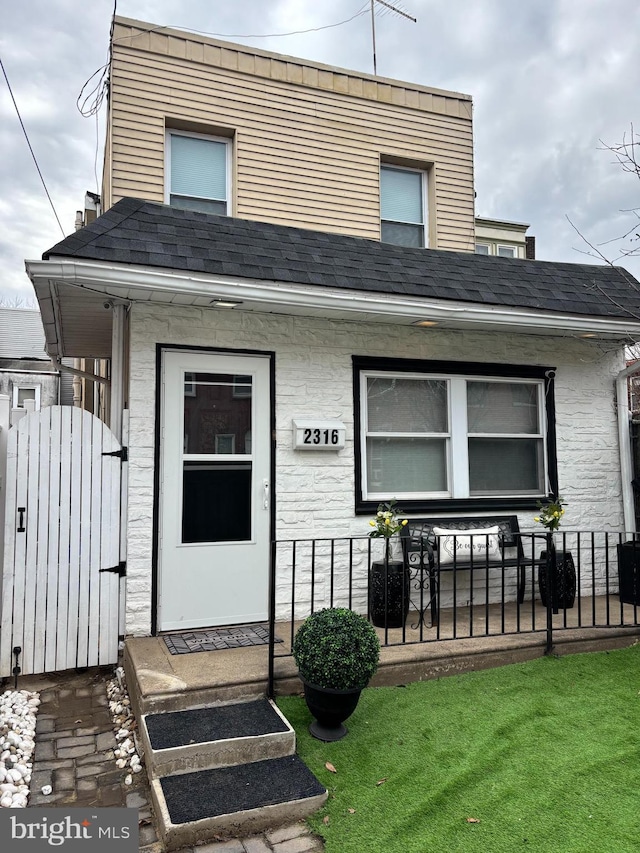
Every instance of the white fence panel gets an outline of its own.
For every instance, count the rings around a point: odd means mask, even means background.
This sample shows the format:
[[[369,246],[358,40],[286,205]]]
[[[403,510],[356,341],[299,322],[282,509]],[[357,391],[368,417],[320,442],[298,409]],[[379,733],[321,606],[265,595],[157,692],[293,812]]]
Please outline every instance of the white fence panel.
[[[2,621],[0,625],[0,677],[10,677],[14,663],[14,649],[20,648],[18,661],[22,674],[38,673],[117,662],[120,543],[120,492],[121,472],[120,445],[106,425],[93,415],[77,408],[53,406],[25,416],[9,432],[7,449],[5,547],[2,586]]]

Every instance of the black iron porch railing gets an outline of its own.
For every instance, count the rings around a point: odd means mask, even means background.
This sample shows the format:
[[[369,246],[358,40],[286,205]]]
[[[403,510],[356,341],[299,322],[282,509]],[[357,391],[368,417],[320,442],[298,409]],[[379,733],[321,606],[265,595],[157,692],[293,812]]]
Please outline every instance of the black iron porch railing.
[[[404,645],[471,638],[545,632],[547,652],[552,649],[554,631],[561,629],[628,627],[640,625],[640,534],[597,532],[517,533],[509,546],[492,553],[485,534],[465,538],[453,532],[448,563],[443,554],[439,536],[421,540],[417,551],[407,552],[406,543],[397,553],[390,552],[388,540],[365,537],[300,539],[271,542],[270,599],[269,693],[273,695],[275,659],[291,656],[291,647],[298,625],[312,613],[325,607],[347,607],[369,618],[377,628],[383,646]],[[275,635],[285,642],[275,644]]]

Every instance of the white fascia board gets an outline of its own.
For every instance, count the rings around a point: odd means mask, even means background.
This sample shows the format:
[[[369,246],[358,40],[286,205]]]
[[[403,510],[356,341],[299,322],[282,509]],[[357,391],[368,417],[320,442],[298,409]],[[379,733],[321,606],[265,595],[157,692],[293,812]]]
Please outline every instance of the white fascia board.
[[[45,336],[45,349],[48,355],[52,357],[58,356],[62,353],[61,340],[61,333],[57,311],[58,307],[53,287],[48,278],[36,278],[29,273],[28,261],[27,266],[27,271],[30,275],[38,302]]]
[[[226,298],[251,305],[251,310],[277,311],[281,313],[300,314],[306,309],[317,315],[333,316],[368,315],[368,319],[380,319],[411,324],[423,319],[458,328],[468,326],[541,333],[550,335],[563,333],[613,337],[623,340],[640,340],[640,320],[628,320],[486,305],[401,295],[210,275],[145,267],[137,267],[71,259],[56,259],[47,261],[26,261],[27,270],[38,291],[37,283],[56,281],[102,294],[117,300],[170,303],[172,296],[189,296],[202,299]]]

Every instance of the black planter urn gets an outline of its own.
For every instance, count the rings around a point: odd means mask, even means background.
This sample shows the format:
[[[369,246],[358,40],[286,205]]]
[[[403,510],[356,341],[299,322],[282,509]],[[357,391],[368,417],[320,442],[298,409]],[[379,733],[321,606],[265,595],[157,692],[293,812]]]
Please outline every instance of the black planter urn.
[[[555,613],[561,609],[569,609],[574,606],[576,593],[576,571],[574,562],[571,552],[555,551],[555,585],[554,593],[551,599],[551,605]],[[540,596],[543,606],[547,606],[548,597],[547,590],[547,551],[542,551],[540,557],[544,562],[538,569],[538,580]],[[553,572],[553,558],[551,558],[550,572]]]
[[[339,690],[321,687],[307,682],[301,677],[304,688],[305,699],[309,710],[316,720],[309,726],[309,730],[313,737],[324,742],[331,742],[339,740],[349,732],[343,722],[354,712],[359,700],[362,688],[347,690]]]
[[[372,562],[370,570],[369,587],[369,606],[371,622],[377,627],[386,628],[399,628],[403,626],[406,620],[409,608],[410,588],[410,576],[403,560],[390,558]]]
[[[640,540],[632,540],[617,545],[619,581],[619,594],[621,602],[636,606],[640,605]]]

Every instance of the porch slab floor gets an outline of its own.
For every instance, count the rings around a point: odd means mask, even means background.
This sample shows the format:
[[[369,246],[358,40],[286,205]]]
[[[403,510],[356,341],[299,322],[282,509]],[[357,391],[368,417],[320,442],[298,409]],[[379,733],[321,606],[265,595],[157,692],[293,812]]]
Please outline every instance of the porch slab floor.
[[[166,777],[160,780],[161,787],[172,824],[180,825],[215,817],[325,795],[325,789],[296,755],[257,762]]]
[[[544,655],[546,610],[528,600],[522,605],[506,604],[503,614],[499,606],[490,605],[488,619],[475,609],[471,636],[468,611],[458,610],[454,623],[452,610],[441,609],[439,627],[410,627],[415,617],[410,613],[404,636],[402,629],[376,629],[382,645],[380,668],[372,681],[373,686],[397,684],[451,673],[502,665]],[[127,637],[124,659],[135,711],[140,714],[257,699],[265,695],[268,675],[268,645],[253,646],[192,655],[171,655],[162,637]],[[601,650],[629,645],[640,638],[640,625],[635,624],[637,614],[632,606],[615,604],[603,597],[577,599],[574,609],[554,615],[554,651],[558,654]],[[276,694],[281,695],[303,691],[291,653],[292,639],[301,622],[277,622],[277,632],[285,641],[276,647],[274,669]]]
[[[176,633],[164,635],[164,640],[171,654],[176,655],[268,644],[269,640],[269,633],[267,624],[251,624],[249,625],[214,628]],[[276,637],[274,642],[283,642]]]
[[[197,743],[203,743],[233,738],[256,737],[265,734],[287,732],[288,728],[283,720],[266,699],[251,702],[230,704],[170,713],[150,714],[145,719],[151,745],[154,750],[160,750]]]

